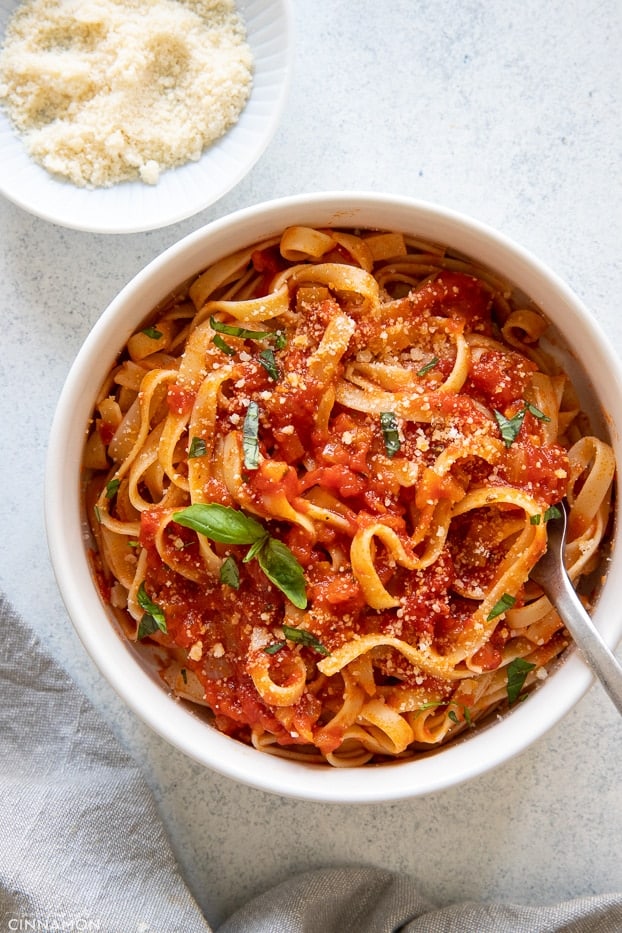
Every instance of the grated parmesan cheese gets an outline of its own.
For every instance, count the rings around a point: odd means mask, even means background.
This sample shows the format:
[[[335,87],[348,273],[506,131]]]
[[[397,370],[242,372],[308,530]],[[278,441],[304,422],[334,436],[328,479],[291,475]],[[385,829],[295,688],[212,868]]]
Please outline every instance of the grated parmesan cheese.
[[[32,157],[51,173],[57,174],[82,187],[107,187],[129,178],[156,185],[163,170],[199,159],[203,151],[236,122],[251,92],[253,61],[244,26],[232,0],[27,0],[18,7],[9,24],[0,56],[0,100]]]

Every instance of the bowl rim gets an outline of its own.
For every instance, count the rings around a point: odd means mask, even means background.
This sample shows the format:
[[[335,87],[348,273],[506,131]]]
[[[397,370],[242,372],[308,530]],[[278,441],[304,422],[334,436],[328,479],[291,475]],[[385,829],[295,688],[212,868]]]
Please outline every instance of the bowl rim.
[[[471,217],[437,204],[400,195],[360,191],[334,191],[302,194],[260,202],[220,218],[183,237],[152,260],[125,285],[96,321],[74,360],[60,394],[52,422],[45,469],[44,510],[48,547],[55,577],[71,621],[88,654],[124,703],[161,737],[199,763],[223,775],[260,790],[310,801],[345,803],[388,802],[431,794],[488,772],[531,746],[562,719],[588,690],[594,678],[574,649],[525,702],[503,717],[504,728],[485,727],[448,746],[417,759],[354,769],[337,769],[288,761],[256,750],[217,732],[170,695],[111,622],[89,573],[80,510],[80,457],[86,426],[99,385],[127,337],[162,297],[190,276],[232,250],[229,240],[241,248],[294,222],[358,226],[371,226],[365,216],[378,217],[377,227],[407,230],[422,237],[433,226],[435,242],[444,242],[501,272],[529,294],[555,324],[562,317],[578,332],[572,348],[576,354],[588,354],[585,363],[599,391],[591,390],[601,400],[618,460],[622,457],[620,437],[610,412],[622,398],[622,369],[597,321],[570,288],[539,259],[501,233]],[[613,650],[622,636],[622,619],[617,612],[612,577],[622,571],[622,548],[612,550],[608,577],[592,618]],[[389,212],[393,218],[388,227],[381,218]],[[390,781],[380,779],[379,771],[390,772]],[[92,380],[94,362],[101,379]],[[509,266],[517,271],[509,277],[504,270]],[[118,330],[121,317],[126,334]],[[531,287],[523,285],[528,274]]]
[[[204,150],[200,159],[164,170],[157,185],[151,186],[137,180],[123,181],[109,187],[83,188],[50,174],[29,155],[20,136],[13,127],[4,107],[0,105],[0,194],[27,213],[58,226],[89,233],[114,235],[139,233],[165,228],[194,216],[222,199],[246,177],[268,148],[279,126],[289,94],[294,57],[292,0],[236,0],[247,27],[249,23],[248,9],[256,6],[257,31],[247,29],[247,37],[254,56],[253,82],[250,95],[236,122],[220,137]],[[278,11],[279,32],[274,32],[263,7]],[[0,15],[6,11],[8,19],[19,0],[0,0]],[[267,88],[269,105],[266,112]]]

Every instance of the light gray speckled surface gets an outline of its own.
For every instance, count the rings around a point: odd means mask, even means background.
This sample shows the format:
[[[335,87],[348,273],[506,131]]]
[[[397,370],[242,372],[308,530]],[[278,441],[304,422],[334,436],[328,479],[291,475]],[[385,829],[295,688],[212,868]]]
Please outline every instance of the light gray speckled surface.
[[[295,192],[350,188],[403,193],[458,209],[502,230],[553,267],[592,309],[618,353],[621,349],[622,237],[622,8],[618,0],[561,2],[457,0],[293,0],[296,52],[291,95],[274,141],[247,179],[216,205],[189,221],[148,234],[105,237],[64,230],[33,218],[7,202],[0,203],[2,351],[0,357],[3,454],[0,458],[1,587],[106,717],[125,747],[143,764],[188,881],[210,921],[217,922],[245,899],[295,870],[356,860],[405,871],[417,878],[423,894],[441,903],[464,898],[498,898],[537,903],[622,887],[622,819],[622,722],[598,685],[563,722],[518,759],[459,788],[411,802],[350,808],[284,800],[232,783],[175,754],[121,705],[87,658],[69,624],[52,576],[44,539],[42,485],[49,422],[67,369],[91,325],[120,287],[161,250],[205,222],[253,202]]]

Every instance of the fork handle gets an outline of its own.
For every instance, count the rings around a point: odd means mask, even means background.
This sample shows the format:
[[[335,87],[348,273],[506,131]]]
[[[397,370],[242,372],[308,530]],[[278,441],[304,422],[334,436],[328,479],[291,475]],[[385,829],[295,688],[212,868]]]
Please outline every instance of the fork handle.
[[[555,594],[554,604],[585,660],[592,671],[600,680],[621,715],[622,715],[622,667],[597,630],[577,595],[566,573],[560,572],[557,579],[558,587]],[[553,592],[546,594],[553,603]]]

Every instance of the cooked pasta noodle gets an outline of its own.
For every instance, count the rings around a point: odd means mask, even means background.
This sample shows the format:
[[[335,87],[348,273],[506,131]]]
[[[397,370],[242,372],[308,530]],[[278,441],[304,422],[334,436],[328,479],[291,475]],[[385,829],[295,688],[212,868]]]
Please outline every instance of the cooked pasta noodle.
[[[161,675],[176,695],[206,707],[216,728],[267,753],[344,767],[423,754],[525,696],[570,642],[563,623],[529,575],[547,545],[547,522],[563,498],[569,507],[568,571],[576,585],[598,568],[610,518],[614,460],[609,444],[590,434],[569,381],[544,351],[541,340],[549,325],[542,313],[494,275],[444,248],[390,231],[315,229],[300,225],[213,264],[163,303],[128,343],[100,392],[85,450],[85,494],[94,536],[92,564],[103,595],[118,614],[130,639],[155,642],[167,652]]]

